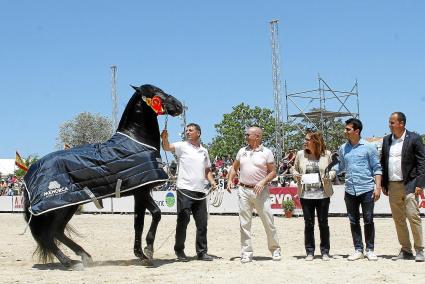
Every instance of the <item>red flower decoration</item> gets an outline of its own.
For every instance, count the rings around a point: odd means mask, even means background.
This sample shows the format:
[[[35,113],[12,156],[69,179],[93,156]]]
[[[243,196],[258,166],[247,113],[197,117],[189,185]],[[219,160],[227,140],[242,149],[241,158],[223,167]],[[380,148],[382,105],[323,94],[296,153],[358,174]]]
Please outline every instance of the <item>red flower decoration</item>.
[[[156,96],[155,95],[152,99],[151,104],[151,108],[159,115],[164,114],[163,104],[162,103],[162,99],[160,97]]]

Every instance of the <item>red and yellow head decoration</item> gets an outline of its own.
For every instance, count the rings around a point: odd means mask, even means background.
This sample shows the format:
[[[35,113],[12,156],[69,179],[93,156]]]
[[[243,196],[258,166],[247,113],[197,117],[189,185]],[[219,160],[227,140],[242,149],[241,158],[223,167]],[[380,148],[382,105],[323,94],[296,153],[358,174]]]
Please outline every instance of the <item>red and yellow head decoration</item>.
[[[155,96],[151,98],[142,97],[144,98],[143,99],[146,103],[149,106],[154,110],[157,115],[161,115],[165,113],[162,100],[159,96]]]

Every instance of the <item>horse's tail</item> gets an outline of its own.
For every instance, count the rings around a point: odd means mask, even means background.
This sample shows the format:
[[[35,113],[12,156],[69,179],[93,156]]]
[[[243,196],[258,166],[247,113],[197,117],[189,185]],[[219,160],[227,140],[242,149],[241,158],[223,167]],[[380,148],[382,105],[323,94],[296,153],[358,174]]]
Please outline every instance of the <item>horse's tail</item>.
[[[53,254],[54,250],[57,246],[55,242],[54,234],[54,230],[52,230],[54,215],[47,213],[39,216],[31,215],[33,214],[29,211],[30,203],[27,191],[24,189],[24,217],[29,227],[33,237],[37,243],[37,247],[34,253],[37,257],[40,262],[45,263],[53,261]]]
[[[26,188],[26,187],[24,184],[25,188],[23,189],[23,193],[24,211],[24,218],[27,223],[30,221],[31,215],[30,210],[29,212],[30,203],[28,195]]]

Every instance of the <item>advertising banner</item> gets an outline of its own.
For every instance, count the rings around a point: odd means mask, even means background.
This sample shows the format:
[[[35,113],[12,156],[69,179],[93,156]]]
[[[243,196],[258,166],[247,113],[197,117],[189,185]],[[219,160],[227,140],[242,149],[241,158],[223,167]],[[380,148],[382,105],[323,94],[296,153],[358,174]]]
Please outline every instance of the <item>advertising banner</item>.
[[[116,213],[130,213],[134,212],[134,198],[130,196],[119,198],[107,198],[103,199],[103,209],[99,209],[92,203],[83,204],[83,212]],[[296,207],[294,212],[297,216],[302,214],[301,206],[296,187],[270,187],[270,191],[271,207],[274,214],[283,214],[282,205],[282,201],[290,199],[294,200]],[[216,193],[210,195],[207,199],[209,205],[208,209],[210,213],[223,214],[238,214],[239,210],[238,205],[238,188],[234,188],[230,194],[225,190],[221,192],[221,202],[216,203],[217,208],[211,204],[213,199],[217,197]],[[173,190],[167,191],[153,191],[152,196],[161,211],[165,213],[175,213],[177,210],[177,192]],[[344,185],[334,185],[334,193],[330,201],[329,213],[334,214],[346,214],[346,208],[344,200],[344,193],[345,195]],[[23,196],[0,196],[0,212],[23,212]],[[380,198],[375,204],[374,210],[375,214],[391,214],[388,197],[382,194]],[[425,197],[422,193],[417,199],[422,214],[425,214]],[[220,184],[222,190],[224,184]]]
[[[296,208],[294,211],[295,214],[299,214],[302,213],[301,207],[300,200],[297,194],[297,188],[295,187],[270,187],[269,190],[270,191],[271,207],[274,214],[283,214],[282,203],[284,200],[288,200],[292,199],[295,203]]]
[[[13,212],[23,212],[24,210],[24,203],[23,196],[13,196],[12,209]]]
[[[0,211],[5,212],[12,212],[13,202],[13,197],[11,196],[0,196]]]

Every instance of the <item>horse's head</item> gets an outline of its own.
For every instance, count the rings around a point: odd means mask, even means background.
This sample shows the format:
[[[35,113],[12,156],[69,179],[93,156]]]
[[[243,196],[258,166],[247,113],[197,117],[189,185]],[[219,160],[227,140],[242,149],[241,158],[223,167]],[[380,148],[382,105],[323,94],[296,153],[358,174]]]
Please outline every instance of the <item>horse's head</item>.
[[[125,134],[133,138],[138,141],[152,146],[159,150],[160,148],[160,137],[157,115],[167,114],[174,116],[180,115],[183,111],[183,107],[181,102],[172,96],[167,94],[157,87],[150,85],[143,85],[139,87],[133,87],[136,91],[131,98],[125,109],[119,124],[117,131]]]
[[[159,88],[152,85],[147,84],[139,87],[131,86],[136,90],[136,94],[140,95],[144,102],[158,115],[168,114],[172,116],[176,116],[181,114],[183,110],[182,103],[174,97],[166,93]]]

